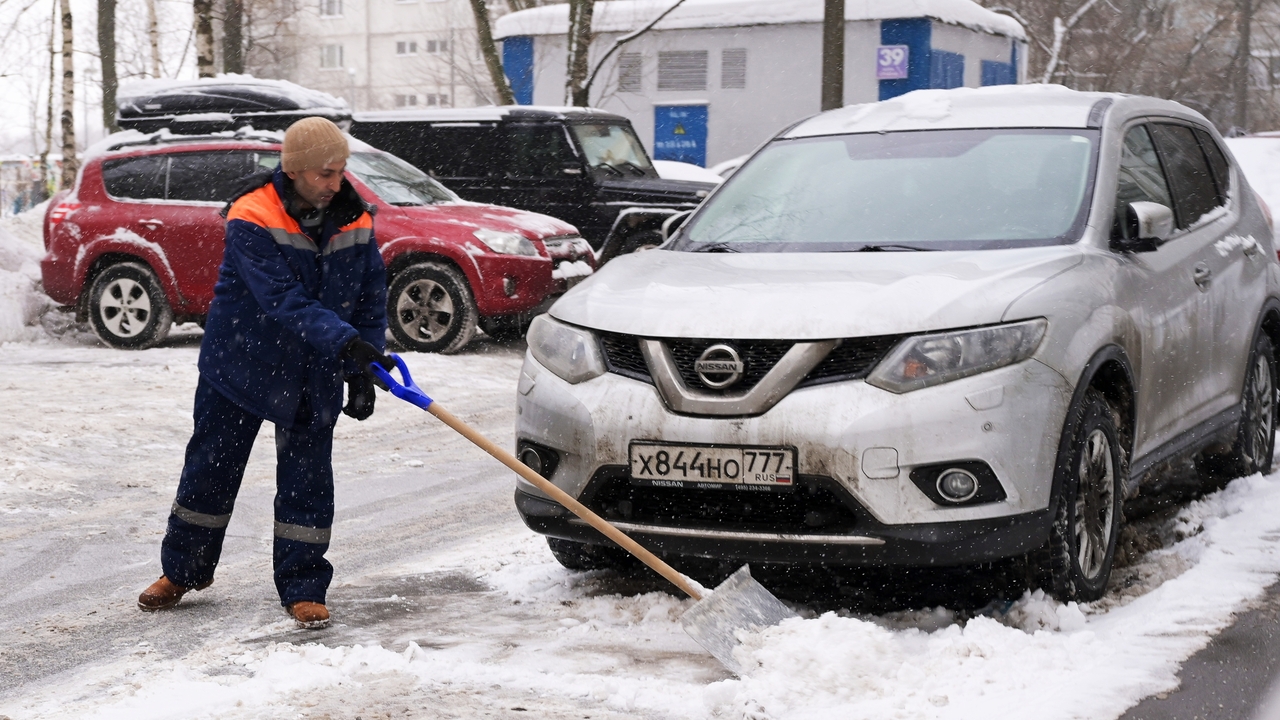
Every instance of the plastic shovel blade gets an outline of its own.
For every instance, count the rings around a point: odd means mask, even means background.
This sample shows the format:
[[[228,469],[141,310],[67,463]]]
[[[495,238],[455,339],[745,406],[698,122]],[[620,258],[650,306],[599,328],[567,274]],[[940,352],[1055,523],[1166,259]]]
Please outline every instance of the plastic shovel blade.
[[[733,650],[741,643],[737,631],[753,632],[776,625],[786,619],[798,616],[750,576],[749,567],[744,565],[683,615],[681,622],[686,633],[736,675],[743,675],[742,668],[733,655]]]

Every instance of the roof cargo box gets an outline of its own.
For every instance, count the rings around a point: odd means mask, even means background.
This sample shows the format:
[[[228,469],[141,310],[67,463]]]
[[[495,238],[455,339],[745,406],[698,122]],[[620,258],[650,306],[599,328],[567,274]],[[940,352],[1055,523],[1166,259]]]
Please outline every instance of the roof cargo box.
[[[148,133],[167,128],[175,134],[200,134],[232,130],[247,126],[260,130],[283,130],[301,117],[318,116],[330,119],[345,129],[350,123],[351,111],[344,100],[282,80],[266,80],[244,75],[223,75],[199,80],[144,80],[127,83],[120,88],[117,109],[117,122],[120,128]]]

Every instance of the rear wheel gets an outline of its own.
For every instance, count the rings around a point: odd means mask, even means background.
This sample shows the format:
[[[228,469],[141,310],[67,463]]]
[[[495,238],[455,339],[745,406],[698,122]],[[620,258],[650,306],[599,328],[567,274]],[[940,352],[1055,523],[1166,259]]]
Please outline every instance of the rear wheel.
[[[158,279],[150,268],[140,263],[127,262],[110,266],[99,274],[90,287],[88,308],[90,321],[96,335],[108,346],[123,349],[142,349],[154,346],[167,336],[173,321],[173,315]]]
[[[1065,455],[1055,471],[1055,486],[1061,488],[1048,543],[1032,557],[1034,580],[1061,601],[1093,601],[1103,596],[1109,578],[1122,519],[1122,491],[1127,472],[1115,412],[1098,391],[1088,390],[1077,407],[1072,410],[1064,433]]]
[[[478,312],[470,287],[462,273],[452,266],[436,263],[421,263],[407,268],[396,275],[389,288],[387,314],[392,335],[405,348],[419,352],[429,352],[449,354],[459,351],[473,338],[477,328]]]
[[[634,568],[639,561],[619,547],[578,542],[551,537],[547,537],[548,546],[556,560],[567,569],[578,571],[601,570],[609,569],[623,571]]]
[[[1231,449],[1225,454],[1204,453],[1196,459],[1196,467],[1209,488],[1217,487],[1232,479],[1256,473],[1268,474],[1271,470],[1274,449],[1277,396],[1274,348],[1266,335],[1260,335],[1251,353],[1241,403],[1241,421]]]

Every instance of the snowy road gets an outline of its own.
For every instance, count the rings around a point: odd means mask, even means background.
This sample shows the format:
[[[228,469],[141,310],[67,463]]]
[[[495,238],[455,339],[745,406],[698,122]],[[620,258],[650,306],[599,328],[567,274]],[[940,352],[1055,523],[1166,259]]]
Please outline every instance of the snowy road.
[[[269,574],[274,450],[268,427],[255,448],[214,587],[189,597],[177,611],[148,615],[135,610],[136,593],[158,575],[158,548],[189,428],[199,332],[187,330],[153,351],[109,351],[83,335],[0,345],[0,714],[13,718],[169,718],[176,706],[188,717],[455,717],[640,718],[1012,717],[1033,702],[1040,717],[1114,718],[1143,696],[1172,689],[1178,665],[1262,592],[1280,570],[1280,477],[1247,479],[1169,515],[1156,514],[1130,534],[1152,550],[1118,572],[1109,597],[1088,607],[1062,607],[1034,596],[976,618],[942,609],[872,616],[835,613],[798,621],[748,640],[749,678],[733,679],[681,632],[677,621],[687,602],[661,591],[658,582],[564,572],[513,511],[510,475],[423,412],[383,396],[373,418],[362,424],[343,417],[334,443],[338,509],[331,555],[337,571],[330,598],[336,625],[322,632],[295,631],[277,604]],[[414,375],[446,405],[504,445],[510,445],[519,348],[482,343],[460,357],[408,355]]]

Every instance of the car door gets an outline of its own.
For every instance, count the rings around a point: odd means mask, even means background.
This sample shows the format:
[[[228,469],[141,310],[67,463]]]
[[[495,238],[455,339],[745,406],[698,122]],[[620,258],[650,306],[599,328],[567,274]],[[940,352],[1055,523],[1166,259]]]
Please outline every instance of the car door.
[[[180,292],[187,300],[192,312],[205,313],[212,298],[223,255],[225,224],[220,214],[221,209],[258,165],[259,153],[243,150],[214,150],[171,153],[166,201],[161,212],[164,225],[160,235],[177,280]],[[270,153],[268,162],[274,167],[276,155]]]
[[[1206,262],[1213,247],[1212,234],[1188,229],[1186,222],[1175,221],[1182,226],[1152,252],[1126,254],[1117,294],[1121,304],[1133,319],[1139,341],[1136,353],[1138,419],[1135,440],[1135,455],[1141,457],[1209,416],[1212,397],[1207,386],[1196,383],[1200,375],[1213,366],[1213,329],[1208,319],[1211,312],[1210,299],[1197,283],[1196,269]],[[1116,202],[1115,233],[1121,233],[1128,204],[1137,201],[1156,202],[1176,211],[1176,203],[1168,178],[1166,157],[1158,152],[1147,123],[1128,128],[1123,143]]]
[[[1252,346],[1253,320],[1265,294],[1265,282],[1260,245],[1241,240],[1234,242],[1227,240],[1239,218],[1239,211],[1229,211],[1226,189],[1216,177],[1202,140],[1213,140],[1201,129],[1199,138],[1193,125],[1173,122],[1159,122],[1151,124],[1151,130],[1168,175],[1179,225],[1197,243],[1208,247],[1192,268],[1199,293],[1209,302],[1197,320],[1211,331],[1211,359],[1192,368],[1186,382],[1194,384],[1212,414],[1232,408],[1238,401],[1248,354]]]
[[[575,224],[583,222],[583,208],[589,208],[591,188],[587,179],[584,163],[576,155],[565,127],[559,124],[543,124],[524,123],[505,125],[506,147],[505,177],[501,182],[509,191],[509,205],[553,216]]]

